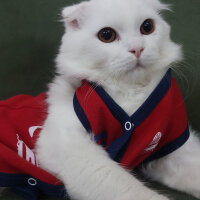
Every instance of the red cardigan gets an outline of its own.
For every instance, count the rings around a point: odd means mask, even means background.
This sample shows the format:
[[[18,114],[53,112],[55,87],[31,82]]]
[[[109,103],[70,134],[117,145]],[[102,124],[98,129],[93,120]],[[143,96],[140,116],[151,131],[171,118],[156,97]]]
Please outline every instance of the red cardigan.
[[[151,94],[138,110],[130,116],[115,102],[103,88],[87,81],[83,81],[81,86],[76,91],[74,98],[74,109],[77,116],[87,131],[93,133],[96,142],[104,147],[112,159],[118,162],[126,168],[133,169],[141,163],[156,159],[166,155],[177,149],[185,143],[189,136],[186,113],[183,99],[174,79],[171,79],[170,71],[168,71],[161,81]],[[37,199],[39,194],[43,193],[60,197],[67,195],[62,182],[38,166],[37,158],[35,157],[34,146],[47,115],[47,106],[45,100],[45,92],[35,97],[27,95],[19,95],[4,101],[0,101],[0,186],[13,188],[27,199]]]

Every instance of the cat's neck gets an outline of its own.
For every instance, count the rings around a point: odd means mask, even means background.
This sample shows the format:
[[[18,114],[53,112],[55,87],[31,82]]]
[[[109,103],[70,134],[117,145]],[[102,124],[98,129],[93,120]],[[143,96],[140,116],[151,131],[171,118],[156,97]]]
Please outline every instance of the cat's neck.
[[[104,89],[114,100],[127,114],[132,115],[142,104],[148,97],[154,89],[158,84],[168,69],[164,69],[159,71],[155,71],[146,75],[146,77],[141,77],[141,81],[139,80],[140,78],[136,81],[135,79],[131,79],[131,77],[122,77],[117,79],[113,77],[110,77],[106,79],[102,79],[98,82],[94,81],[104,88]],[[48,103],[51,105],[55,105],[51,102],[58,104],[65,104],[67,100],[72,101],[74,93],[77,87],[79,87],[81,83],[79,79],[74,79],[66,78],[62,76],[57,76],[53,82],[50,86],[48,94]],[[99,78],[95,80],[100,80]]]
[[[149,74],[142,78],[142,81],[139,80],[137,81],[129,79],[131,77],[126,77],[125,81],[123,78],[119,79],[115,80],[117,79],[111,77],[108,79],[102,80],[100,84],[108,93],[122,108],[126,112],[130,115],[134,113],[142,104],[148,97],[152,92],[154,89],[158,84],[166,72],[166,68],[165,70],[153,72]]]

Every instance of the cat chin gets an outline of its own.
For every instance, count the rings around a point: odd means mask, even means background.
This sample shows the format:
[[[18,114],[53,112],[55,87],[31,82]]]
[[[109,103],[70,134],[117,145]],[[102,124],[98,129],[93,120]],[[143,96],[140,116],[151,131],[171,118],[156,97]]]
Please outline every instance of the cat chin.
[[[115,72],[115,76],[125,76],[129,75],[130,77],[130,75],[135,76],[137,76],[137,74],[143,72],[144,74],[145,70],[147,70],[145,66],[141,64],[136,63],[135,65],[131,66],[128,67],[123,70]]]

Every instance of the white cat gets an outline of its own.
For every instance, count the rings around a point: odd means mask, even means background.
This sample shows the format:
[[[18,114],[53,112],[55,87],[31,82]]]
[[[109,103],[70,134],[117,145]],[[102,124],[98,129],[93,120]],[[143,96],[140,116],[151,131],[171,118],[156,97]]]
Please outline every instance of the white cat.
[[[182,60],[181,48],[169,39],[170,27],[160,16],[160,11],[169,8],[157,0],[92,0],[64,8],[63,13],[63,19],[66,28],[59,54],[57,58],[57,70],[58,74],[49,86],[47,103],[49,104],[48,115],[37,143],[37,157],[41,167],[47,170],[62,180],[71,198],[79,200],[166,200],[169,199],[148,188],[138,180],[126,169],[110,158],[107,152],[93,141],[92,133],[88,134],[76,115],[73,106],[73,99],[75,91],[83,79],[99,84],[116,102],[129,115],[135,112],[149,96],[165,74],[172,63]],[[144,165],[142,169],[147,176],[178,190],[186,192],[200,199],[200,143],[194,131],[190,130],[191,135],[187,142],[177,150],[161,158]],[[158,133],[146,151],[156,147],[162,133]],[[90,99],[93,92],[87,95]]]

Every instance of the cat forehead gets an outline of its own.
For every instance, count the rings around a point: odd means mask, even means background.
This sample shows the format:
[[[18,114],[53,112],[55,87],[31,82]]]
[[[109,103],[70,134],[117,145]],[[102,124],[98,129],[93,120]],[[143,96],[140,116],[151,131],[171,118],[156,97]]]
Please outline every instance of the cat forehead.
[[[161,3],[157,0],[92,0],[88,1],[83,1],[82,3],[72,6],[64,8],[62,13],[63,17],[71,26],[78,27],[82,27],[97,28],[104,25],[122,25],[131,26],[134,24],[139,23],[146,18],[161,18],[158,14],[161,9],[168,9],[166,5]]]
[[[146,9],[154,11],[157,10],[161,10],[166,8],[166,5],[162,4],[160,1],[156,0],[92,0],[90,1],[93,9],[98,10],[102,8],[107,9],[105,10],[110,9],[110,11],[119,10],[122,12],[124,11],[128,11],[131,12],[131,10],[141,12]],[[139,8],[140,10],[137,9]]]
[[[90,8],[91,12],[91,16],[89,17],[89,21],[91,21],[91,23],[95,23],[94,26],[108,25],[115,25],[113,24],[120,25],[118,24],[125,25],[132,25],[133,22],[138,22],[139,20],[139,23],[146,18],[149,18],[157,16],[157,8],[155,8],[155,5],[151,5],[151,2],[155,2],[152,0],[93,0],[91,5]]]

